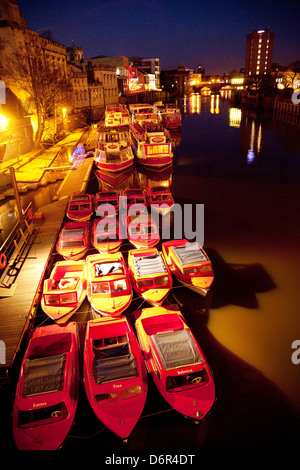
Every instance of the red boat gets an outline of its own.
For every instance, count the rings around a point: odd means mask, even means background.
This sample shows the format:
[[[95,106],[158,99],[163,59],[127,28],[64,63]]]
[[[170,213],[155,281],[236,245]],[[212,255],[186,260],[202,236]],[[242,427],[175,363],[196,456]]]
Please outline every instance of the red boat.
[[[162,243],[162,251],[173,275],[185,286],[205,297],[207,294],[211,286],[214,279],[214,274],[211,262],[207,254],[198,242],[191,243],[187,240],[184,239],[180,240],[173,240]]]
[[[143,209],[144,210],[138,211],[132,215],[130,213],[124,214],[123,219],[123,226],[127,231],[127,237],[131,244],[137,248],[153,247],[159,242],[160,238],[159,229],[154,219],[151,215],[147,210]]]
[[[60,261],[55,264],[48,279],[44,280],[42,297],[41,302],[41,306],[44,312],[57,323],[64,323],[73,315],[83,302],[86,296],[86,269],[85,260],[76,261],[68,260],[66,261]]]
[[[169,306],[165,308],[159,307],[147,308],[136,312],[136,330],[140,346],[143,352],[147,367],[158,389],[166,401],[178,412],[197,421],[201,421],[207,414],[213,405],[215,398],[215,387],[212,374],[209,366],[200,347],[177,306]]]
[[[131,146],[128,128],[127,126],[119,128],[100,128],[94,159],[96,166],[101,170],[112,172],[118,172],[126,169],[133,165],[134,157]]]
[[[123,210],[127,210],[133,205],[138,204],[142,204],[144,205],[146,210],[147,204],[146,197],[144,192],[143,189],[137,188],[130,188],[123,190],[120,195],[120,204]]]
[[[148,203],[151,209],[160,214],[164,215],[168,214],[174,205],[174,200],[171,192],[169,187],[163,186],[155,186],[147,188],[146,193]]]
[[[118,436],[125,439],[129,436],[141,415],[147,397],[147,374],[143,357],[133,330],[125,316],[121,318],[103,318],[99,320],[88,321],[85,341],[83,375],[86,393],[94,413],[103,424]]]
[[[80,193],[79,194],[75,194],[71,196],[67,207],[66,214],[69,219],[76,221],[86,221],[90,220],[91,216],[93,215],[94,211],[93,195]]]
[[[91,235],[91,242],[95,249],[99,251],[99,253],[114,252],[118,251],[122,243],[122,240],[119,236],[119,222],[118,217],[98,217],[93,220]]]
[[[177,108],[175,104],[166,104],[165,108],[161,111],[161,121],[164,126],[168,129],[170,130],[177,129],[181,127],[181,113],[179,108]]]
[[[129,111],[124,105],[120,104],[116,105],[107,105],[105,111],[105,126],[107,127],[128,126],[130,121],[130,118]]]
[[[77,407],[78,397],[79,375],[78,342],[77,323],[69,323],[63,326],[55,325],[39,327],[34,330],[23,359],[17,386],[13,410],[13,432],[16,445],[19,450],[55,450],[59,448],[68,434],[72,425]]]
[[[59,235],[58,240],[56,246],[56,251],[66,259],[71,260],[78,260],[85,256],[90,246],[90,222],[88,221],[86,222],[67,222],[63,227]]]
[[[94,195],[94,208],[97,216],[103,216],[107,211],[107,215],[111,215],[114,216],[119,210],[119,194],[115,191],[100,191]]]
[[[161,253],[155,248],[150,248],[130,250],[128,254],[128,269],[132,285],[139,295],[140,295],[153,306],[160,306],[168,294],[172,286],[172,275]]]
[[[116,253],[110,253],[90,255],[86,258],[87,274],[87,293],[89,301],[93,309],[101,315],[117,317],[130,305],[132,298],[132,289],[126,265],[121,251]]]
[[[169,131],[161,124],[157,124],[150,122],[143,122],[143,124],[136,123],[130,124],[129,128],[130,130],[133,148],[137,158],[137,160],[140,164],[158,168],[171,164],[173,160],[172,142]]]

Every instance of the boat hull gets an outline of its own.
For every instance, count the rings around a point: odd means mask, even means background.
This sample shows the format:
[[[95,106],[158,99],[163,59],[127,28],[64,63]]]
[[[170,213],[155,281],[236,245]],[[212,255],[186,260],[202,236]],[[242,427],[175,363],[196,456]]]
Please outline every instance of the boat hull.
[[[19,450],[55,450],[60,447],[70,430],[76,413],[78,399],[79,373],[78,342],[77,324],[73,322],[63,326],[53,325],[36,328],[30,340],[22,362],[13,411],[13,432],[16,445]],[[26,370],[27,364],[42,360],[59,361],[62,355],[66,355],[63,376],[63,388],[59,390],[49,390],[49,381],[52,376],[46,372],[38,375],[35,384],[33,372],[27,374]],[[40,387],[48,388],[48,393],[42,393]],[[36,391],[29,390],[34,386]],[[58,355],[54,356],[54,350]],[[46,350],[48,355],[45,355]]]
[[[50,278],[44,281],[42,298],[41,301],[41,306],[44,312],[57,323],[60,324],[67,322],[70,318],[78,309],[81,305],[86,297],[86,278],[85,261],[75,261],[69,260],[67,261],[57,262],[51,272]],[[62,299],[69,296],[71,302],[67,302]]]
[[[127,439],[138,422],[145,404],[147,393],[147,373],[141,352],[135,335],[126,318],[111,319],[92,320],[88,322],[85,343],[83,376],[86,393],[91,406],[96,416],[105,426],[122,439]],[[109,358],[110,371],[101,364],[104,354]],[[113,348],[118,353],[123,365],[118,364],[118,358],[108,350]],[[111,346],[96,348],[96,345],[110,343],[116,340]],[[105,373],[110,373],[109,379]],[[120,355],[126,351],[126,355]]]
[[[74,222],[67,222],[63,227],[59,235],[58,240],[56,244],[56,251],[66,260],[70,260],[77,261],[84,257],[88,251],[90,244],[90,221],[85,221],[81,222],[78,221]]]
[[[130,250],[128,254],[128,269],[132,285],[136,292],[150,304],[157,307],[161,305],[167,296],[172,286],[172,276],[167,266],[161,253],[160,254],[156,248],[149,249],[142,249]]]
[[[165,308],[157,307],[144,309],[135,313],[137,336],[149,371],[157,388],[168,404],[178,412],[199,422],[210,412],[215,400],[215,387],[211,371],[201,350],[177,306],[169,306]],[[176,355],[181,353],[179,361],[176,366],[169,365],[174,359],[176,353],[172,347],[172,343],[176,345],[176,334],[182,335],[180,352]],[[160,340],[167,335],[173,335],[169,343],[165,345],[164,353],[160,352],[156,344],[157,336]],[[194,348],[193,356],[199,356],[196,361],[185,360],[185,352],[184,348],[188,339],[188,352]],[[167,365],[163,364],[166,359]]]
[[[187,251],[192,244],[185,240],[175,240],[162,243],[162,251],[173,275],[181,284],[204,297],[207,295],[212,285],[214,278],[214,272],[209,258],[201,246],[200,248],[203,258],[203,262],[199,261],[194,263],[196,264],[188,263],[184,266],[180,264],[179,260],[172,251],[173,248],[182,248],[186,247]],[[185,270],[189,270],[191,274],[185,274]],[[196,272],[192,272],[194,269]]]
[[[132,159],[126,162],[124,162],[112,164],[101,163],[96,161],[96,165],[99,170],[104,171],[111,173],[117,173],[126,170],[132,166],[133,164],[134,158],[132,158]]]
[[[87,293],[88,299],[94,311],[103,316],[119,317],[129,306],[132,299],[132,287],[130,283],[129,277],[122,253],[118,252],[116,253],[108,253],[97,255],[91,255],[86,258],[87,270]],[[101,272],[102,266],[104,267],[108,264],[111,268],[116,267],[116,273],[108,273],[105,275],[98,275],[97,272]]]

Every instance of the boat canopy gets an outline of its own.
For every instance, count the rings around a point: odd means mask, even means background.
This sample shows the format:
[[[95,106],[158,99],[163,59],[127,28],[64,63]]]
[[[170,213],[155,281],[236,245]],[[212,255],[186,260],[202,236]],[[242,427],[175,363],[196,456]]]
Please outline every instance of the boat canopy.
[[[128,342],[121,343],[111,346],[100,348],[93,347],[94,353],[93,373],[95,382],[99,384],[119,380],[126,379],[138,376],[137,365],[134,357],[129,348]]]
[[[161,360],[163,367],[165,370],[201,363],[202,361],[200,356],[196,348],[193,340],[188,330],[184,329],[180,330],[157,334],[151,336],[153,342]]]
[[[27,360],[25,366],[25,373],[22,397],[25,398],[36,395],[60,391],[62,391],[64,382],[64,375],[66,359],[67,354],[58,355],[40,358],[36,358]]]
[[[63,229],[60,238],[62,239],[79,238],[83,238],[85,229],[81,227],[77,228],[69,229]]]
[[[196,242],[185,245],[175,247],[171,247],[173,251],[173,252],[181,265],[183,266],[195,263],[199,263],[203,262],[208,261],[208,259],[205,255],[200,246],[197,242]]]
[[[135,269],[138,276],[147,276],[152,275],[158,273],[166,273],[167,269],[160,253],[148,256],[140,257],[133,256],[133,260]]]

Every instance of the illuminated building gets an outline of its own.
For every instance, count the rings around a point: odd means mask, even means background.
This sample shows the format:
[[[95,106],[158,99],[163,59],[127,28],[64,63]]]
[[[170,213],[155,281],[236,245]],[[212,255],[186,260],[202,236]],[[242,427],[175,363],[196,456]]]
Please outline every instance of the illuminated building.
[[[246,58],[245,68],[245,72],[246,76],[251,77],[269,75],[271,71],[272,60],[274,39],[274,33],[271,33],[268,28],[265,30],[254,30],[252,34],[247,35]]]

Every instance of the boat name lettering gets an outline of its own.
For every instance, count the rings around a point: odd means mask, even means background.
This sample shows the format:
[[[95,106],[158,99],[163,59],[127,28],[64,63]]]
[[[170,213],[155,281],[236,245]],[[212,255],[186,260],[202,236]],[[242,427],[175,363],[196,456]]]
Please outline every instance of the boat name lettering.
[[[33,408],[35,408],[41,406],[46,406],[47,404],[47,402],[42,402],[40,403],[35,403],[33,404]]]
[[[194,371],[191,369],[186,369],[188,370],[183,370],[177,371],[178,376],[179,375],[184,374],[191,373]]]

